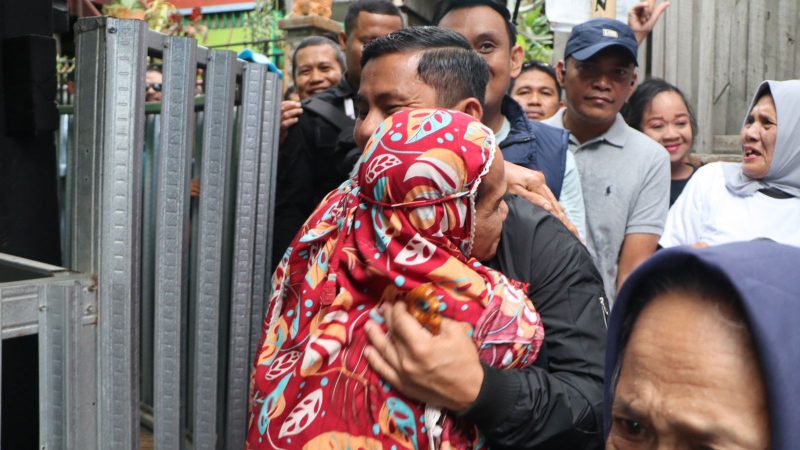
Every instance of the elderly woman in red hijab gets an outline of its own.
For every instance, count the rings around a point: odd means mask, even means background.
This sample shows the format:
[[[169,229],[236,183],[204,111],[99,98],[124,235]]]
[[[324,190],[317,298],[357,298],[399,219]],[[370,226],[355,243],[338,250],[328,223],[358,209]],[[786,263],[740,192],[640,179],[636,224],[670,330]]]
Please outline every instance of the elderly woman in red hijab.
[[[544,333],[538,314],[520,286],[478,261],[494,254],[507,210],[503,198],[506,188],[502,157],[491,131],[470,115],[446,110],[403,110],[384,121],[372,137],[359,162],[356,175],[324,199],[295,238],[276,271],[262,341],[255,363],[247,448],[478,448],[483,441],[476,428],[461,422],[445,410],[411,400],[379,378],[363,355],[368,343],[364,325],[371,318],[376,321],[380,304],[403,302],[427,331],[436,335],[444,324],[458,323],[472,337],[483,363],[500,368],[524,367],[535,361]]]

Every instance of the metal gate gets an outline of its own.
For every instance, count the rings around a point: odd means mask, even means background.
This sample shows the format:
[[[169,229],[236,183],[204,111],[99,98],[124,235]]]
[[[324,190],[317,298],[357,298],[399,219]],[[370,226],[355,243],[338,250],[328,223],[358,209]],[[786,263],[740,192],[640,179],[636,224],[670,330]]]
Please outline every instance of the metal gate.
[[[153,391],[152,419],[156,449],[240,449],[244,447],[250,370],[260,336],[270,269],[272,214],[279,119],[280,80],[263,66],[237,60],[233,52],[202,49],[193,39],[167,36],[148,30],[145,22],[102,17],[80,19],[75,27],[77,47],[76,99],[66,169],[65,222],[67,267],[88,275],[97,306],[96,363],[96,379],[94,422],[83,410],[75,420],[65,411],[67,433],[79,433],[82,439],[47,448],[136,449],[139,443],[142,366],[140,336],[152,333],[153,351],[152,385]],[[145,129],[144,77],[147,55],[162,58],[164,79],[161,112],[156,119],[157,146],[145,159]],[[143,293],[152,295],[154,323],[149,328],[140,320]],[[200,196],[193,213],[188,189],[193,165],[199,174]],[[205,68],[205,97],[195,99],[196,68]],[[68,376],[52,389],[59,395],[79,381]],[[47,409],[55,399],[44,396],[40,408]]]

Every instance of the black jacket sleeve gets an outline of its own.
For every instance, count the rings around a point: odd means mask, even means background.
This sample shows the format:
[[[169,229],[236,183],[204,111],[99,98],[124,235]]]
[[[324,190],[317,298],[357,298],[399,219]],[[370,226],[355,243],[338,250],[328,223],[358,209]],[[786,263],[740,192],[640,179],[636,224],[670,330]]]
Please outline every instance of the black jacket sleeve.
[[[497,256],[491,264],[510,277],[530,284],[529,294],[542,318],[545,329],[544,345],[534,365],[524,369],[502,370],[485,366],[485,378],[476,402],[461,417],[476,424],[486,436],[492,449],[602,448],[603,364],[604,360],[607,310],[602,281],[586,248],[553,216],[519,198],[509,197],[509,210]]]
[[[307,128],[308,117],[303,119],[301,115],[301,121],[290,129],[286,139],[279,149],[275,199],[276,203],[275,209],[272,253],[273,267],[276,267],[282,256],[314,207],[314,192],[310,185],[313,178],[310,156],[308,151]]]
[[[277,173],[275,219],[273,245],[273,262],[275,267],[297,233],[322,199],[342,182],[346,180],[353,165],[360,153],[354,149],[353,128],[339,129],[311,110],[304,110],[297,123],[290,128],[286,139],[279,149]],[[326,91],[326,98],[331,101],[343,102],[336,97],[330,98],[333,94]]]

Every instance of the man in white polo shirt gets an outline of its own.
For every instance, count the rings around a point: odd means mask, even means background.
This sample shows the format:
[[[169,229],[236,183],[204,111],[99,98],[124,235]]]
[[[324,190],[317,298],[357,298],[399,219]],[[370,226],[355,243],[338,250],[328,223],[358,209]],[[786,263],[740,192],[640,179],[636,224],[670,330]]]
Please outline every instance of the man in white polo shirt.
[[[663,230],[668,209],[670,174],[667,152],[659,144],[627,125],[619,112],[636,84],[637,42],[633,31],[626,25],[613,19],[594,19],[573,28],[566,45],[564,59],[557,64],[558,81],[564,86],[566,107],[544,123],[567,129],[571,132],[569,147],[574,154],[581,179],[586,210],[587,244],[602,275],[607,295],[612,302],[619,286],[632,271],[656,250],[659,237]]]

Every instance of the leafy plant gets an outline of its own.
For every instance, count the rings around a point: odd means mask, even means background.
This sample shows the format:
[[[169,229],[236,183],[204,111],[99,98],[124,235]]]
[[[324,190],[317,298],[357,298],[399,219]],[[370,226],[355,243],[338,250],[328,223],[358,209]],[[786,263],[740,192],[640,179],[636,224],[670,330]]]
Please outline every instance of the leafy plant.
[[[177,36],[183,36],[195,38],[199,42],[204,42],[208,31],[208,27],[202,23],[202,13],[200,7],[194,7],[189,15],[185,17],[177,12],[170,15],[168,21],[168,26],[161,31],[167,34]]]
[[[274,12],[279,8],[278,0],[256,0],[254,8],[247,16],[246,22],[250,41],[255,42],[263,42],[274,38],[276,21]]]
[[[140,10],[144,11],[145,7],[140,0],[116,0],[107,6],[111,7],[118,6],[130,10]]]
[[[523,0],[520,6],[519,14],[517,22],[517,28],[518,34],[517,43],[521,45],[525,52],[525,60],[535,59],[544,62],[548,63],[553,51],[553,37],[548,20],[544,13],[544,0]]]
[[[171,26],[170,17],[177,13],[176,7],[170,2],[166,0],[150,0],[147,5],[145,12],[145,19],[148,23],[149,28],[154,31],[165,32]]]
[[[202,17],[201,8],[195,7],[185,21],[174,5],[169,0],[115,0],[103,7],[104,14],[112,17],[144,20],[148,22],[148,28],[170,35],[193,37],[202,43],[207,32],[207,27],[201,23]]]
[[[114,0],[114,1],[103,6],[103,14],[107,16],[130,19],[129,18],[143,19],[144,17],[146,6],[141,0]]]

